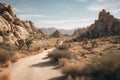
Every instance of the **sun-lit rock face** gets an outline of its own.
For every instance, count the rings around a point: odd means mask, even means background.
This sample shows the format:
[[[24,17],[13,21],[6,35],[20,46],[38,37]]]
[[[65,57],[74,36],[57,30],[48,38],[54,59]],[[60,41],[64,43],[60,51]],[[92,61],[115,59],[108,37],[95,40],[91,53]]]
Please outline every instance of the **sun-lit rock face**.
[[[38,30],[35,26],[34,23],[33,23],[30,21],[23,21],[19,19],[16,15],[12,6],[5,3],[0,3],[0,37],[2,37],[1,40],[1,42],[3,37],[3,41],[6,41],[14,43],[17,39],[25,39],[30,36],[34,37],[35,38],[42,38],[43,33],[42,33],[39,31]]]
[[[113,17],[115,16],[111,15],[108,11],[107,13],[104,9],[99,13],[98,20],[95,20],[94,24],[90,25],[85,33],[79,35],[75,40],[79,41],[80,40],[84,38],[95,38],[109,36],[116,35],[120,35],[120,20]]]

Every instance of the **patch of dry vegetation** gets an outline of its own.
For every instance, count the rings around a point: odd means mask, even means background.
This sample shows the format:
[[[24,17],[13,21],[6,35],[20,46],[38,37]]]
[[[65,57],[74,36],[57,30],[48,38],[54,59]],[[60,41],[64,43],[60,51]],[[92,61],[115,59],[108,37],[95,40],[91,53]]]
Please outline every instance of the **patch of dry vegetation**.
[[[108,53],[105,54],[105,55],[101,57],[97,55],[93,57],[92,56],[92,60],[91,63],[84,63],[80,62],[74,63],[66,63],[62,69],[62,73],[66,75],[69,79],[70,76],[72,80],[76,80],[76,78],[78,78],[77,80],[81,80],[82,76],[83,77],[85,78],[82,80],[120,80],[120,54]]]
[[[11,76],[10,73],[4,73],[0,75],[0,80],[11,80]]]
[[[1,49],[0,52],[0,63],[4,63],[8,61],[9,59],[10,61],[10,53],[9,52],[4,50],[5,49]]]
[[[51,48],[55,47],[57,40],[58,39],[53,39],[55,38],[51,39],[44,39],[37,42],[37,44],[41,50],[43,47],[43,49],[47,47],[47,48]]]
[[[120,80],[120,53],[120,46],[119,42],[120,38],[119,36],[114,36],[116,37],[109,37],[97,39],[88,40],[81,42],[67,42],[62,45],[58,46],[57,46],[55,50],[49,54],[48,55],[51,60],[57,62],[60,66],[62,63],[61,69],[62,73],[66,76],[66,80]],[[68,57],[70,55],[70,60]],[[63,55],[63,53],[64,53],[66,54]],[[69,51],[70,54],[68,54]],[[66,53],[67,50],[67,54]],[[62,54],[60,54],[61,52]]]
[[[59,45],[55,47],[59,50],[68,50],[68,46],[63,44],[64,45]]]
[[[32,44],[30,40],[30,43],[28,39],[28,44],[30,44],[29,46],[25,45],[23,47],[23,43],[25,41],[21,40],[24,41],[22,42],[20,42],[18,46],[17,46],[13,44],[4,43],[0,43],[0,67],[7,67],[11,65],[12,63],[17,61],[18,59],[23,58],[28,56],[37,54],[43,51],[45,47],[46,48],[50,48],[55,46],[56,44],[57,39],[51,39],[49,40],[46,39],[42,40],[34,40],[33,39]],[[22,44],[22,48],[21,46]],[[19,48],[21,49],[18,49]]]
[[[60,63],[58,62],[62,59],[71,59],[71,53],[68,51],[69,47],[68,45],[64,44],[60,45],[57,45],[55,50],[54,50],[50,52],[49,51],[48,58],[50,58],[51,61],[55,63]],[[63,60],[62,62],[64,63]]]
[[[69,53],[67,50],[61,51],[63,50],[55,50],[53,51],[48,54],[48,59],[49,57],[51,61],[55,63],[58,63],[60,59],[65,58],[70,59],[71,57],[70,51]]]
[[[7,67],[11,65],[11,61],[13,52],[5,50],[6,49],[0,49],[0,66],[3,67]]]

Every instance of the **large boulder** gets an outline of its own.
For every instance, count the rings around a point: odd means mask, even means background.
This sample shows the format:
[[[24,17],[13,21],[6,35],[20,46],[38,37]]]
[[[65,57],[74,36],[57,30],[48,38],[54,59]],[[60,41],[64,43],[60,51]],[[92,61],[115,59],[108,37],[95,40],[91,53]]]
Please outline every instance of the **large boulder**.
[[[11,16],[9,12],[5,11],[4,11],[2,15],[4,18],[5,19],[10,22],[13,22],[14,20],[12,16]]]
[[[29,37],[29,34],[26,29],[20,26],[16,26],[16,31],[15,31],[21,40],[22,39],[27,39],[25,38]]]

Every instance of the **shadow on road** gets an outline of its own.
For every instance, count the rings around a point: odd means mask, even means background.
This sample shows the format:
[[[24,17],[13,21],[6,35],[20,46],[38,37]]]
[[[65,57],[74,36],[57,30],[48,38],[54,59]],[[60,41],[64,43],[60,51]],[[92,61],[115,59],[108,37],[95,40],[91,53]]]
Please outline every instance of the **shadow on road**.
[[[51,66],[55,66],[57,65],[52,63],[49,61],[45,61],[47,62],[42,62],[35,64],[34,64],[29,67],[47,67]]]
[[[63,66],[61,65],[57,65],[53,68],[51,69],[59,69]]]
[[[50,57],[45,56],[47,57],[41,58],[44,59],[48,59]]]
[[[58,77],[57,77],[49,79],[47,80],[64,80],[65,78],[65,76],[60,76]]]

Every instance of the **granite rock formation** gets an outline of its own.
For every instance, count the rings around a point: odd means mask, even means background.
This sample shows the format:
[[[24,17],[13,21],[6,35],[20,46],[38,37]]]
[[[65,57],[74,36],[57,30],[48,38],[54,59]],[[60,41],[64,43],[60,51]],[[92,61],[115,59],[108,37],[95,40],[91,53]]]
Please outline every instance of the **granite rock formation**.
[[[42,38],[43,33],[38,30],[35,26],[33,22],[29,21],[23,21],[19,19],[16,15],[12,6],[5,3],[0,3],[0,42],[4,42],[2,41],[7,42],[14,43],[16,40],[21,39],[25,39],[29,37],[30,36],[34,38]]]
[[[108,12],[107,12],[103,9],[99,14],[98,20],[95,20],[94,24],[90,25],[86,31],[78,36],[78,37],[73,40],[78,41],[85,39],[86,38],[90,39],[95,38],[110,36],[119,35],[120,35],[120,20],[116,18]]]

